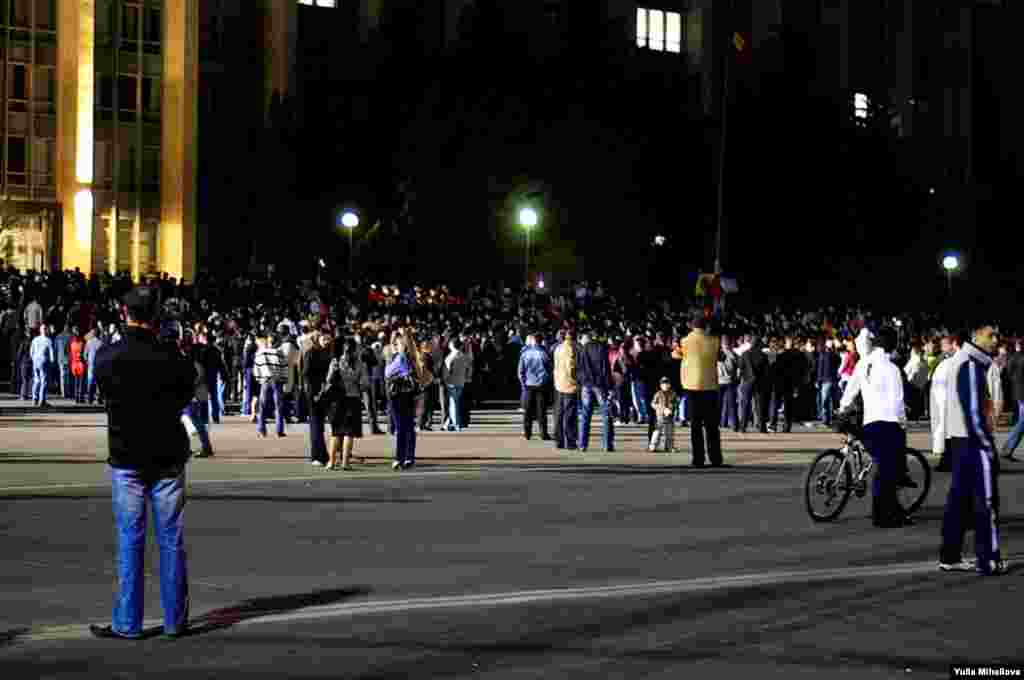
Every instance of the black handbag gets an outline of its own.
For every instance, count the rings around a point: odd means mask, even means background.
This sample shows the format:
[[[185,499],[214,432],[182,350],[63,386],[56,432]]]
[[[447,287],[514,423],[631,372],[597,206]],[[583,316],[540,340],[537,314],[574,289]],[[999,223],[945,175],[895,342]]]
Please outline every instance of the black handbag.
[[[385,387],[388,398],[393,398],[406,395],[414,395],[418,389],[418,385],[415,379],[409,374],[404,376],[394,376],[385,380]]]

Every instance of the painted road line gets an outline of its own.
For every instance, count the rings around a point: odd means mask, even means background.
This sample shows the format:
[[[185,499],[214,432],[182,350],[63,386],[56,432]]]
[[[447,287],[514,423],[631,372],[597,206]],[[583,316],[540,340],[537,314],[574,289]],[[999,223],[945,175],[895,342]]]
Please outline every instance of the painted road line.
[[[954,575],[939,575],[934,561],[859,567],[769,572],[604,586],[512,591],[485,594],[419,597],[316,606],[289,612],[268,612],[264,615],[230,622],[236,626],[301,622],[433,610],[444,610],[507,606],[540,605],[618,598],[631,598],[685,594],[736,588],[760,587],[774,585],[917,575],[931,573],[941,578],[958,578]],[[85,639],[90,637],[86,624],[38,627],[16,638],[12,644]],[[229,607],[210,617],[211,621],[231,619]],[[144,628],[159,627],[161,620],[155,619],[145,621]],[[193,624],[201,625],[204,617],[199,617]]]

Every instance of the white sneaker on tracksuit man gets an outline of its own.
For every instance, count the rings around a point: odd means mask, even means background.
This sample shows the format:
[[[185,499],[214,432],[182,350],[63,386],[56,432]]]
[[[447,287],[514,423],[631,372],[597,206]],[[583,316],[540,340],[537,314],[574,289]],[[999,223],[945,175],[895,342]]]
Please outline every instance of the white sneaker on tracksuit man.
[[[952,481],[944,512],[939,566],[944,570],[964,570],[968,564],[962,560],[962,545],[967,528],[973,520],[978,572],[987,575],[1004,571],[1005,565],[1000,554],[999,528],[998,461],[990,416],[991,400],[987,386],[987,373],[993,359],[987,354],[994,344],[992,327],[977,327],[973,341],[966,344],[948,360],[944,426],[947,452],[952,468]]]

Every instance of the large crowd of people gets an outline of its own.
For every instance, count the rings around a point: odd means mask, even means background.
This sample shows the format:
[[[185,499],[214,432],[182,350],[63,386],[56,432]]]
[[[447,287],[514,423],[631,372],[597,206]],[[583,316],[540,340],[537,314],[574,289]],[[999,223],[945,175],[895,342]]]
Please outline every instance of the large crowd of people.
[[[905,399],[910,420],[929,416],[929,388],[937,365],[963,333],[936,314],[917,312],[884,319],[861,307],[830,306],[813,309],[722,309],[706,298],[652,299],[635,292],[620,296],[600,282],[578,281],[564,290],[548,291],[482,284],[456,291],[444,285],[403,285],[365,280],[287,280],[272,273],[223,278],[204,272],[192,283],[161,274],[143,278],[161,294],[161,335],[194,360],[197,372],[196,399],[188,414],[203,455],[213,455],[207,423],[218,424],[230,403],[255,422],[260,436],[266,436],[266,418],[273,413],[277,436],[286,436],[287,423],[311,422],[313,434],[309,457],[314,464],[335,468],[335,448],[342,451],[339,467],[347,466],[364,420],[371,433],[400,433],[395,462],[399,466],[413,463],[415,432],[441,428],[458,432],[470,426],[473,408],[482,401],[515,399],[524,415],[524,435],[529,438],[535,423],[547,439],[547,412],[554,406],[554,438],[561,449],[586,449],[593,413],[601,412],[604,449],[614,451],[614,428],[634,423],[648,425],[651,448],[675,448],[673,427],[711,420],[736,431],[787,432],[796,424],[829,426],[859,356],[853,340],[863,330],[895,325],[898,337],[893,359],[905,376]],[[26,272],[0,268],[0,326],[9,355],[11,393],[44,409],[52,393],[85,404],[104,402],[94,376],[98,349],[119,339],[125,328],[120,299],[137,283],[128,273],[82,275],[79,271]],[[1001,395],[1020,390],[1007,367],[1021,348],[1019,339],[1000,337],[990,377],[998,414],[1007,402]],[[716,376],[687,369],[685,342],[706,321],[713,325]],[[716,434],[691,427],[695,464],[722,462]],[[412,373],[419,385],[410,400],[385,393],[395,356],[404,359],[397,371]],[[322,445],[324,422],[339,426],[340,438]],[[328,408],[320,388],[338,396]]]

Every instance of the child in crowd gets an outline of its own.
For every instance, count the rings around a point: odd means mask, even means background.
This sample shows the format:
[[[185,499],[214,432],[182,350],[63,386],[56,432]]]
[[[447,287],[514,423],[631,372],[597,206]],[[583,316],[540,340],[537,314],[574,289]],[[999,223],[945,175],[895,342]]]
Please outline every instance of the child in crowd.
[[[657,420],[657,427],[651,439],[648,450],[652,452],[658,450],[659,445],[663,445],[665,452],[678,452],[674,445],[674,422],[673,417],[677,408],[678,400],[668,377],[662,377],[660,381],[660,389],[655,395],[651,405]]]

